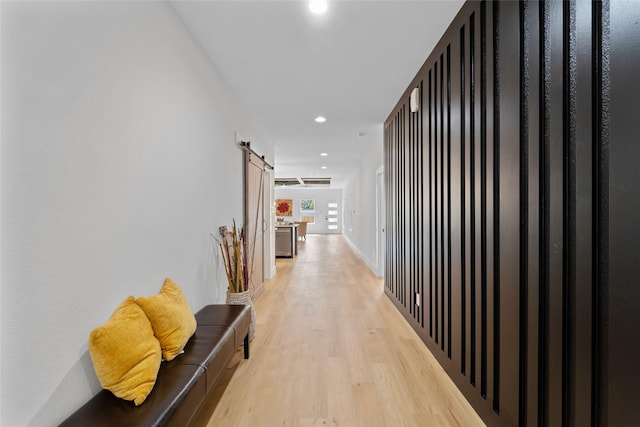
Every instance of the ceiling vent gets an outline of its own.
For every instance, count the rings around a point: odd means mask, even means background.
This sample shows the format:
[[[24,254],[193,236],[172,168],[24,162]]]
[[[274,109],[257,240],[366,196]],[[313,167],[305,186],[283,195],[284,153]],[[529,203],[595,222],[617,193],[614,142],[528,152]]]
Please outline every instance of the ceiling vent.
[[[331,183],[331,178],[275,178],[275,186],[329,186]]]

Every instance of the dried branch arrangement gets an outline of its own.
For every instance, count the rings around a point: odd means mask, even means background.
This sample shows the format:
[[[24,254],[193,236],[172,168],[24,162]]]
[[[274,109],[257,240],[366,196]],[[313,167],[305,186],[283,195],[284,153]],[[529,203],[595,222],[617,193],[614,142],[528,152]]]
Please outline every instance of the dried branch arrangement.
[[[248,274],[246,248],[246,237],[244,228],[237,229],[234,219],[232,231],[227,231],[225,226],[220,228],[220,236],[221,240],[218,240],[229,285],[229,292],[232,293],[244,292],[248,290],[249,279]]]

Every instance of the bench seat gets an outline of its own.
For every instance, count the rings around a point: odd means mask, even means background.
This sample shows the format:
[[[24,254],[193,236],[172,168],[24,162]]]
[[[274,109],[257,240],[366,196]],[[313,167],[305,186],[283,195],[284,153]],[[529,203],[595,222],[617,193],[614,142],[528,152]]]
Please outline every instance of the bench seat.
[[[170,362],[162,362],[154,388],[143,404],[137,407],[131,402],[117,398],[110,391],[102,390],[61,424],[61,426],[154,426],[187,426],[193,421],[206,400],[213,390],[218,379],[240,345],[244,344],[244,358],[249,359],[249,329],[251,318],[250,307],[243,305],[207,305],[195,315],[198,324],[194,334],[187,343],[183,353]]]

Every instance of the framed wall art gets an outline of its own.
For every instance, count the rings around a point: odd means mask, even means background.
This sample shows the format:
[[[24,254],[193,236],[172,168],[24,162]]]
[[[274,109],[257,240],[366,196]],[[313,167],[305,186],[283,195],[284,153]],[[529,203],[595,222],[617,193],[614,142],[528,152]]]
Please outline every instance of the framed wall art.
[[[276,199],[276,216],[292,216],[292,199]]]

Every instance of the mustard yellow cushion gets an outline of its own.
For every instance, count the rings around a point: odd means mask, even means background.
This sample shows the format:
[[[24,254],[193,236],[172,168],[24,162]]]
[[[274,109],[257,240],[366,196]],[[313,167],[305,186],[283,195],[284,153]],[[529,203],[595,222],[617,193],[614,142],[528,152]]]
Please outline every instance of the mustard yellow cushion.
[[[159,341],[162,349],[162,354],[165,360],[170,361],[180,354],[190,337],[194,334],[197,324],[196,320],[179,286],[173,282],[170,278],[166,278],[159,294],[147,297],[139,297],[136,301],[143,309],[150,321],[155,335]]]
[[[153,388],[155,384],[161,361],[161,349],[158,341],[155,337],[149,320],[141,308],[135,301],[134,297],[130,296],[118,307],[106,323],[96,328],[90,333],[89,342],[89,350],[96,374],[100,383],[104,389],[110,390],[115,396],[127,400],[133,400],[136,406],[142,404]]]

